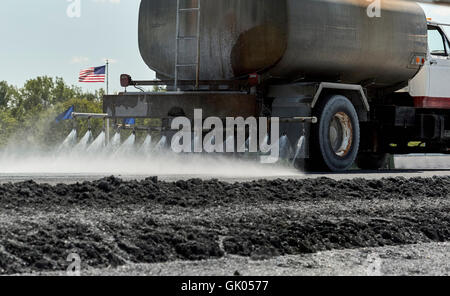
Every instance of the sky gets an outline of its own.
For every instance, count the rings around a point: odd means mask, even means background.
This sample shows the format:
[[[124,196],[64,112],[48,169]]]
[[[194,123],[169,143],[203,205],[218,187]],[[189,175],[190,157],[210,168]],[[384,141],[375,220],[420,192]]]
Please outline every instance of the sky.
[[[22,86],[26,80],[39,76],[46,75],[53,77],[61,77],[69,84],[79,86],[86,90],[93,90],[101,88],[105,84],[94,84],[78,83],[78,72],[87,67],[101,66],[107,58],[111,61],[110,70],[110,92],[120,91],[119,76],[123,73],[131,74],[135,79],[145,80],[154,79],[154,72],[149,69],[142,60],[139,52],[137,26],[140,0],[1,0],[0,5],[0,81],[4,80],[13,85]],[[432,17],[436,21],[450,23],[450,7],[438,7],[431,5],[423,5],[428,17]],[[81,1],[80,17],[69,17],[67,10],[75,1]]]
[[[62,77],[70,85],[74,84],[88,90],[94,90],[104,86],[104,84],[97,84],[78,83],[78,72],[84,68],[104,65],[106,58],[110,59],[110,91],[120,91],[119,76],[123,73],[130,73],[134,77],[145,80],[154,78],[154,74],[145,64],[141,58],[138,47],[137,25],[140,0],[80,0],[81,6],[80,17],[68,17],[67,10],[72,3],[67,0],[0,0],[0,81],[4,80],[13,85],[20,86],[28,79],[43,75]]]

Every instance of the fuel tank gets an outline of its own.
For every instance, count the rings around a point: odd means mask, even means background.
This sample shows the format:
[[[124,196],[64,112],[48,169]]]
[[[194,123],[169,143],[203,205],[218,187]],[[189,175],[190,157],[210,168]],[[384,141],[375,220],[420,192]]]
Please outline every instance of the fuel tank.
[[[409,1],[381,0],[381,9],[377,17],[368,17],[367,8],[372,2],[365,0],[202,0],[200,19],[200,49],[197,53],[197,40],[193,38],[176,39],[177,0],[142,0],[139,15],[139,47],[143,61],[163,79],[174,78],[176,41],[179,45],[178,64],[196,64],[198,53],[200,60],[200,80],[230,80],[258,71],[266,77],[288,81],[337,81],[345,83],[367,83],[375,87],[388,87],[407,81],[416,75],[419,69],[414,63],[416,56],[427,56],[427,21],[423,10],[418,4]],[[197,11],[180,11],[179,16],[179,37],[195,37],[197,33]],[[183,67],[179,79],[195,80],[195,68]],[[197,0],[180,0],[180,8],[198,7]]]

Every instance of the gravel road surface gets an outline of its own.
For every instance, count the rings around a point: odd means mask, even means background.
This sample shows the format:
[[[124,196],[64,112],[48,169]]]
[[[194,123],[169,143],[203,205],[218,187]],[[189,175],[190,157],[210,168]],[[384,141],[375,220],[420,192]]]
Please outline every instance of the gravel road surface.
[[[256,260],[246,257],[227,255],[220,259],[197,261],[178,261],[162,263],[144,264],[128,264],[116,268],[88,269],[81,271],[82,276],[96,276],[100,275],[111,276],[232,276],[236,275],[247,276],[416,276],[421,275],[450,276],[450,243],[428,243],[426,244],[410,245],[327,251],[309,254],[282,256],[264,260]],[[52,272],[37,273],[37,275],[67,275],[66,271]]]
[[[426,178],[402,178],[337,180],[329,178],[302,178],[295,180],[278,179],[235,183],[196,179],[171,182],[162,181],[155,177],[136,181],[125,181],[112,177],[90,182],[57,185],[39,184],[32,181],[0,184],[0,274],[65,271],[68,266],[67,257],[70,253],[76,253],[81,257],[83,270],[125,267],[140,264],[169,263],[180,261],[218,260],[205,262],[222,262],[245,274],[255,266],[255,272],[270,273],[274,263],[293,258],[303,258],[307,261],[323,255],[344,262],[347,255],[350,260],[358,260],[373,248],[398,247],[417,245],[418,250],[430,248],[433,260],[443,262],[437,269],[424,269],[425,273],[448,274],[447,262],[448,245],[440,243],[450,242],[450,176]],[[327,269],[319,262],[317,269],[311,268],[310,273],[333,273],[332,266]],[[420,270],[420,261],[416,261],[415,268],[392,270],[393,273],[413,273],[413,269]],[[357,268],[342,269],[342,274],[362,272]],[[398,258],[405,258],[404,268],[412,261],[400,254]],[[384,267],[384,273],[390,273],[389,264]],[[379,253],[390,252],[389,249],[378,249]],[[282,268],[273,270],[274,273],[283,273]],[[267,269],[261,272],[267,262]]]

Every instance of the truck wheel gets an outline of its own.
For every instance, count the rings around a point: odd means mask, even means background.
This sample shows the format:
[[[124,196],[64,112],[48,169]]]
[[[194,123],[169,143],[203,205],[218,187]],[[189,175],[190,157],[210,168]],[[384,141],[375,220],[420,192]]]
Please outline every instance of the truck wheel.
[[[310,153],[313,164],[313,168],[329,170],[336,172],[345,171],[351,168],[355,161],[358,153],[360,140],[360,127],[357,113],[352,103],[345,97],[341,95],[332,95],[320,102],[315,109],[315,116],[319,119],[318,123],[313,125],[311,133],[311,148]]]
[[[358,156],[357,160],[357,164],[360,169],[367,170],[378,170],[385,167],[387,161],[389,156],[389,154],[383,153],[360,153]]]

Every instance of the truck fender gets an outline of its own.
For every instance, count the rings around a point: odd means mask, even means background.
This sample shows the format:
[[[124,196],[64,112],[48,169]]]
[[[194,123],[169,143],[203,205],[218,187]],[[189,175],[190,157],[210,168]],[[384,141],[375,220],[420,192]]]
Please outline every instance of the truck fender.
[[[319,86],[311,104],[311,107],[314,108],[318,102],[321,97],[321,96],[325,90],[336,90],[348,92],[353,92],[358,94],[358,98],[360,99],[363,106],[366,112],[370,112],[370,106],[366,95],[364,89],[361,85],[347,84],[336,83],[322,82]]]

